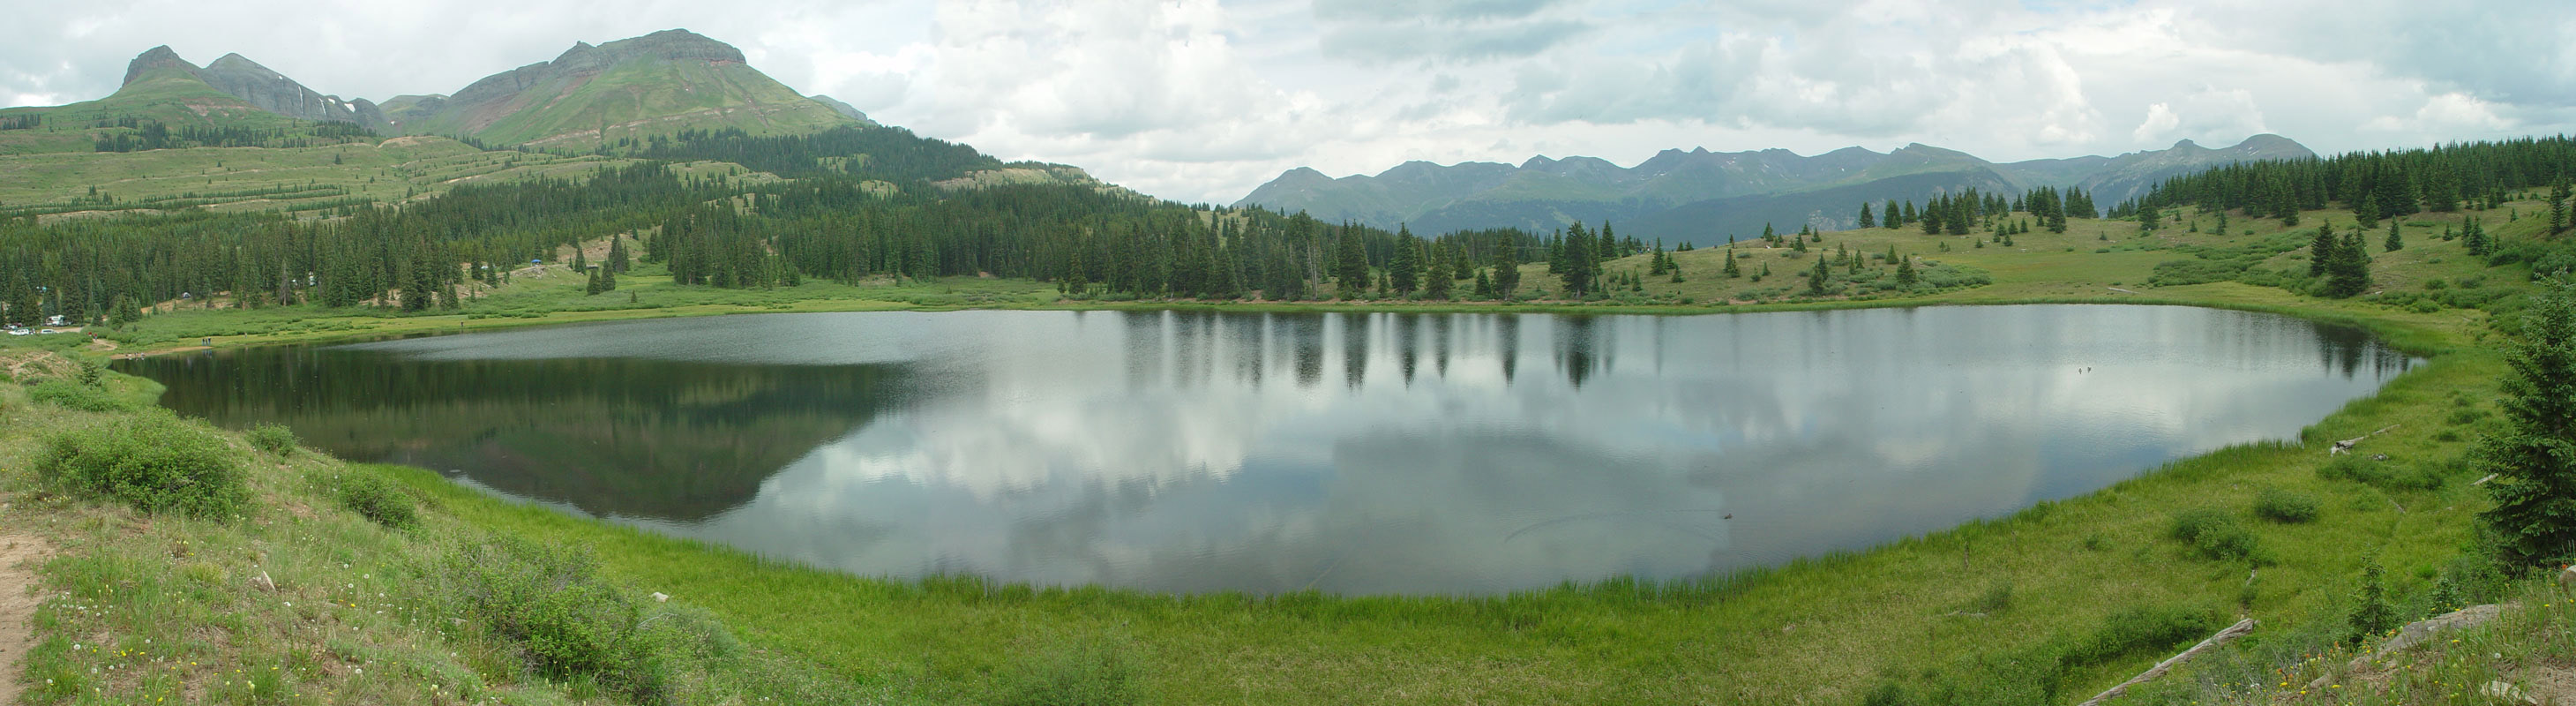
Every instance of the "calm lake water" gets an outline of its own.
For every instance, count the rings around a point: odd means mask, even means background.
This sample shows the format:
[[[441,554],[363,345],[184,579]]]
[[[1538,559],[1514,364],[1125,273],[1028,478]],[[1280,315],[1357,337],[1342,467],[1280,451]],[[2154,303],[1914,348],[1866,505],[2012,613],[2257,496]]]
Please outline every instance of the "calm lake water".
[[[1864,547],[2092,491],[2169,461],[2231,444],[2289,437],[2413,363],[2360,331],[2271,315],[2177,307],[2071,305],[1897,309],[1663,317],[1628,316],[1003,312],[792,314],[619,322],[333,346],[247,349],[125,362],[120,368],[167,384],[164,405],[232,427],[283,421],[314,447],[349,459],[419,465],[502,495],[862,575],[972,574],[1044,585],[1095,584],[1175,592],[1495,593],[1605,577],[1684,578]]]

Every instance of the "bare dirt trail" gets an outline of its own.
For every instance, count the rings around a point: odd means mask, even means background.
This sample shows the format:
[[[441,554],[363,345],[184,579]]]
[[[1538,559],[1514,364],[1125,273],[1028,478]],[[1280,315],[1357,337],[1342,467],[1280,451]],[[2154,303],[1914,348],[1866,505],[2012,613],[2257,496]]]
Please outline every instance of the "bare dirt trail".
[[[0,534],[0,703],[17,703],[23,687],[19,682],[24,656],[37,642],[31,620],[42,600],[36,589],[40,582],[35,569],[54,553],[51,544],[43,538],[30,534]]]

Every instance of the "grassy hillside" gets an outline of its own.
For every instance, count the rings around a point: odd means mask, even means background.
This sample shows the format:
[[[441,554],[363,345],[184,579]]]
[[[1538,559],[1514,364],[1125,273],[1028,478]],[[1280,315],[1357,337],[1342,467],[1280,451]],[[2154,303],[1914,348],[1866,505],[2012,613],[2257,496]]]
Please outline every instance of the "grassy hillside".
[[[539,148],[585,151],[603,143],[693,129],[739,128],[753,135],[801,134],[851,122],[826,106],[802,96],[748,66],[688,60],[656,60],[625,63],[573,85],[529,90],[524,107],[469,133],[493,144],[525,144]],[[460,116],[407,127],[414,133],[437,134],[464,125]]]
[[[504,151],[483,151],[446,138],[408,137],[382,141],[299,148],[191,148],[131,152],[0,155],[0,216],[202,207],[219,210],[274,210],[316,215],[328,209],[371,203],[390,203],[443,192],[459,184],[580,176],[624,160]]]
[[[107,98],[61,106],[0,109],[0,121],[19,116],[39,116],[40,126],[0,130],[0,156],[46,153],[90,153],[99,137],[135,133],[138,127],[120,124],[127,121],[153,121],[174,129],[197,128],[224,128],[303,135],[315,124],[266,112],[210,86],[181,68],[163,67],[148,70]]]

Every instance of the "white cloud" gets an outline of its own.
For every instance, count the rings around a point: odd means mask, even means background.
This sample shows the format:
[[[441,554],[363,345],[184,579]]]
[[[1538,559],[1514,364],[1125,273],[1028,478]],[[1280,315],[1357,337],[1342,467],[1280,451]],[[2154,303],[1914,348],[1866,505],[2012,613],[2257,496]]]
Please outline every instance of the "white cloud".
[[[2159,102],[2149,105],[2146,118],[2132,134],[2133,141],[2142,143],[2160,140],[2180,124],[2180,120],[2173,112],[2168,103]]]
[[[1289,167],[1314,166],[1330,174],[1373,173],[1407,160],[1513,162],[1539,152],[1635,162],[1665,148],[1828,150],[1854,144],[1881,149],[1919,141],[2005,160],[2156,149],[2184,137],[2215,147],[2270,130],[2328,152],[2568,130],[2576,124],[2576,18],[2541,0],[2485,0],[2469,3],[2178,0],[2030,5],[2006,0],[1822,2],[1778,0],[1666,6],[1599,0],[953,0],[936,4],[794,0],[707,5],[676,0],[380,4],[287,10],[253,3],[105,0],[14,9],[20,31],[0,52],[0,102],[33,105],[107,95],[134,53],[165,42],[198,63],[237,50],[322,92],[380,100],[401,93],[451,92],[484,75],[552,57],[577,40],[595,43],[680,26],[740,46],[759,68],[802,92],[832,94],[883,120],[1010,158],[1077,164],[1104,178],[1176,200],[1228,202]]]

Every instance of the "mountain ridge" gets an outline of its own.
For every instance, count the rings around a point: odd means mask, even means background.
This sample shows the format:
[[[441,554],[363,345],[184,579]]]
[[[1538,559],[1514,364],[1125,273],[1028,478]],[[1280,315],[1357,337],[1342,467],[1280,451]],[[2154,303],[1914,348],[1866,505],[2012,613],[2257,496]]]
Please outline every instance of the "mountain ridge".
[[[1576,220],[1640,221],[1634,235],[1703,242],[1758,232],[1764,222],[1791,229],[1802,224],[1828,228],[1851,227],[1860,201],[1919,200],[1966,189],[2016,191],[2045,186],[2082,188],[2107,205],[2141,194],[2169,176],[2230,162],[2316,157],[2312,151],[2285,136],[2257,134],[2231,147],[2211,149],[2183,139],[2170,148],[2121,154],[1996,163],[1959,151],[1915,142],[1881,154],[1855,145],[1805,157],[1779,147],[1735,152],[1670,148],[1626,168],[1596,157],[1534,155],[1517,166],[1474,160],[1446,166],[1415,159],[1375,174],[1335,178],[1306,166],[1289,169],[1233,204],[1306,212],[1324,220],[1349,220],[1390,228],[1403,224],[1425,232],[1501,227],[1548,230]],[[1829,191],[1852,199],[1838,206],[1816,203],[1810,194]],[[1678,210],[1692,217],[1657,217]]]
[[[315,91],[238,53],[228,53],[203,67],[188,62],[166,44],[145,51],[130,61],[119,90],[165,72],[180,72],[222,93],[227,94],[261,110],[290,118],[319,122],[351,122],[382,133],[390,126],[375,104],[364,99],[345,99]]]

